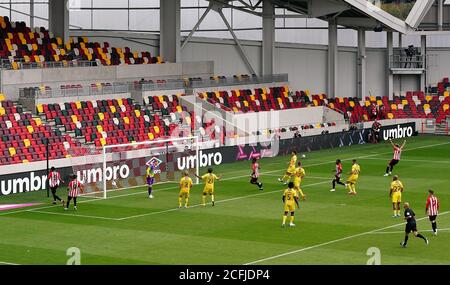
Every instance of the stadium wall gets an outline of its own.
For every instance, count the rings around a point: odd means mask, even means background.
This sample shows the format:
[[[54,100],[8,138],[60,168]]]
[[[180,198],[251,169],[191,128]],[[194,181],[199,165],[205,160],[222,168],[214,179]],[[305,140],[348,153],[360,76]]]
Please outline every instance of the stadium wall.
[[[313,94],[326,93],[327,63],[327,46],[316,44],[302,44],[277,42],[275,53],[275,73],[288,73],[292,91],[309,89]],[[182,61],[197,61],[210,60],[215,62],[214,71],[215,75],[223,75],[246,74],[250,72],[242,60],[234,42],[228,39],[223,39],[200,37],[193,37],[182,51]],[[387,71],[386,49],[382,47],[366,47],[366,95],[385,96],[387,82],[386,69]],[[157,54],[156,47],[159,41],[159,36],[154,34],[129,32],[79,31],[70,31],[75,35],[86,35],[93,40],[106,41],[110,37],[114,40],[114,44],[120,47],[129,46],[141,51],[149,48]],[[339,46],[338,62],[339,66],[338,81],[338,96],[342,97],[357,96],[357,47]],[[427,83],[435,84],[444,77],[448,76],[448,71],[450,47],[440,48],[428,46],[427,51],[429,55],[430,68]],[[255,71],[261,74],[262,68],[262,46],[260,41],[242,40],[241,43]],[[418,90],[420,78],[415,76],[396,83],[393,89],[395,93]]]

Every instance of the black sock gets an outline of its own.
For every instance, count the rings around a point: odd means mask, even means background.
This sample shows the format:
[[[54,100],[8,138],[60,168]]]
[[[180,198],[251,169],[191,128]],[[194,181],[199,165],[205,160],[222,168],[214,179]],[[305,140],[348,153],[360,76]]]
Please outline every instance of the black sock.
[[[388,174],[390,169],[390,167],[388,165],[386,169],[386,174]]]
[[[152,193],[152,188],[150,185],[148,188],[148,195],[150,196]]]
[[[419,233],[415,236],[422,239],[426,241],[426,238],[422,235]]]
[[[407,235],[405,235],[404,243],[402,244],[406,245],[408,241],[409,236]]]
[[[432,227],[434,233],[435,232],[437,231],[437,222],[433,222],[435,223],[432,223]]]
[[[262,188],[263,184],[262,183],[258,183],[259,188]]]
[[[338,181],[340,182],[336,182],[339,184],[343,186],[345,186],[345,183]]]
[[[74,199],[74,205],[76,208],[77,204],[77,198],[76,197],[72,198]]]
[[[391,166],[390,167],[390,172],[392,172],[394,167],[393,165]]]
[[[332,189],[335,189],[335,185],[336,181],[337,180],[333,179],[332,184]]]
[[[55,202],[56,200],[61,201],[63,200],[58,196],[56,194],[54,200],[55,198]]]

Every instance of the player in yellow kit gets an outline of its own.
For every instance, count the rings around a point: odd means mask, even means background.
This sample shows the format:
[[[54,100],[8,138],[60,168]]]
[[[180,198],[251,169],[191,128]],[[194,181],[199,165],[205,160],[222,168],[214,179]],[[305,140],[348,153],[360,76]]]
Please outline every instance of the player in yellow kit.
[[[296,190],[298,195],[302,197],[302,201],[306,199],[306,195],[302,192],[301,185],[301,183],[306,174],[304,168],[302,168],[302,163],[300,162],[298,162],[298,166],[295,170],[293,175],[294,177],[294,182],[293,180],[294,185],[294,189]]]
[[[360,169],[360,167],[355,158],[352,161],[352,169],[350,173],[349,172],[350,175],[347,180],[347,186],[349,189],[349,190],[348,194],[352,195],[356,195],[356,184],[359,177]]]
[[[393,211],[394,213],[392,218],[396,218],[400,217],[400,207],[402,195],[402,193],[404,189],[402,182],[399,180],[398,175],[394,175],[396,176],[393,176],[393,181],[391,182],[390,189],[389,197],[392,198]]]
[[[294,188],[294,184],[293,182],[289,182],[288,187],[289,188],[284,191],[282,200],[284,204],[284,214],[282,220],[282,227],[285,227],[285,224],[289,211],[291,214],[289,227],[290,225],[292,227],[295,226],[294,221],[294,217],[296,205],[299,207],[297,191]]]
[[[284,185],[291,181],[291,178],[294,173],[296,168],[297,158],[297,152],[294,150],[292,153],[289,164],[288,168],[285,173],[283,177],[278,179],[279,182],[284,182]]]
[[[221,179],[221,176],[217,176],[213,173],[213,169],[209,168],[207,173],[200,177],[201,176],[194,175],[205,182],[204,191],[203,189],[202,198],[202,205],[206,207],[206,196],[209,194],[211,196],[212,206],[215,206],[214,185],[215,181]]]
[[[185,199],[184,208],[188,208],[189,199],[190,195],[190,190],[193,185],[193,181],[192,180],[189,176],[189,174],[186,170],[184,173],[184,175],[180,180],[180,189],[178,201],[180,209],[182,206],[182,202],[183,198]]]

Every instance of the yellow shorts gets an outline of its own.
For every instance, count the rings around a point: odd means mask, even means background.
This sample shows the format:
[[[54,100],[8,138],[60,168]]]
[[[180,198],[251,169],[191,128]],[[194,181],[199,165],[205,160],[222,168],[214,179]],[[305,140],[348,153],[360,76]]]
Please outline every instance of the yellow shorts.
[[[285,204],[284,209],[285,212],[294,212],[295,210],[295,204]]]
[[[214,187],[212,186],[205,186],[203,192],[203,194],[214,194]]]
[[[355,184],[357,182],[358,178],[358,176],[356,175],[350,175],[347,180],[347,183],[350,183]]]
[[[392,193],[392,203],[400,203],[401,201],[401,192],[396,192]]]
[[[188,190],[180,190],[179,195],[180,197],[185,196],[189,198],[190,194],[190,191]]]
[[[288,167],[288,169],[286,171],[287,173],[292,174],[295,172],[295,167]]]

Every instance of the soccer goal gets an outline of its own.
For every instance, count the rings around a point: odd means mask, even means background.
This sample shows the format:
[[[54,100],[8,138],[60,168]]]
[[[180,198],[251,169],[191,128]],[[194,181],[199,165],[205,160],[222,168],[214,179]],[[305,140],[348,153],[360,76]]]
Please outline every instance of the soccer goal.
[[[191,136],[189,137],[175,138],[115,145],[106,145],[100,148],[93,146],[85,146],[77,148],[72,151],[72,164],[73,170],[84,187],[84,191],[83,195],[95,198],[107,198],[109,192],[140,187],[146,185],[147,168],[152,164],[154,168],[155,178],[155,184],[174,182],[178,182],[182,176],[184,171],[188,171],[190,175],[199,174],[199,140],[197,136]],[[200,181],[195,177],[194,181],[197,185]]]

